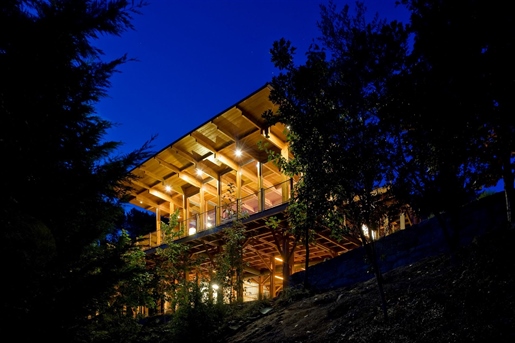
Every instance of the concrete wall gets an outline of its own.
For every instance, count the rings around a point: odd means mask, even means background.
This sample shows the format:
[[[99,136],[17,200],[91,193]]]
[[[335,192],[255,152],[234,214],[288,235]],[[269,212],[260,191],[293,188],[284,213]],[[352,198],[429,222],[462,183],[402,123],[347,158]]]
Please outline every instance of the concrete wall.
[[[382,273],[399,267],[411,264],[427,257],[433,256],[449,251],[449,245],[444,235],[444,231],[435,218],[431,218],[411,227],[382,238],[376,242],[376,248]],[[323,291],[351,285],[357,282],[362,282],[374,277],[370,265],[367,261],[364,249],[361,247],[309,268],[308,272],[310,287],[317,291]],[[492,230],[506,227],[506,216],[504,192],[500,192],[474,202],[463,208],[456,221],[455,227],[459,227],[457,244],[463,246],[471,243],[474,238]],[[303,284],[305,271],[293,274],[290,278],[290,283],[292,287]],[[449,224],[449,218],[445,219]]]

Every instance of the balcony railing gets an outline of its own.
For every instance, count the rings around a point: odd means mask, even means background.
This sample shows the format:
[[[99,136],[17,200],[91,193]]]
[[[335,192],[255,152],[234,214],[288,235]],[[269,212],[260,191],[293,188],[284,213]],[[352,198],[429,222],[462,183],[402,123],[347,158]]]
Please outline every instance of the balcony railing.
[[[205,212],[196,214],[179,222],[176,229],[177,233],[176,239],[180,239],[206,231],[231,222],[238,218],[245,218],[284,204],[289,202],[294,181],[290,179],[283,182],[267,188],[262,188],[257,192],[231,202],[222,205]],[[140,241],[139,245],[145,248],[151,248],[162,244],[164,236],[163,232],[154,231],[142,237]],[[161,233],[161,237],[157,236]]]

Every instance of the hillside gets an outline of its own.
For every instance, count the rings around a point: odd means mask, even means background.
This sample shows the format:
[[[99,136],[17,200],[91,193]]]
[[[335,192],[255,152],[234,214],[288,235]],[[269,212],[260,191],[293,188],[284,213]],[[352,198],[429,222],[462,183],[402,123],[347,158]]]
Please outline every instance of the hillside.
[[[414,264],[384,273],[386,295],[388,302],[388,320],[383,319],[375,279],[349,287],[333,290],[320,294],[310,294],[300,291],[292,291],[284,297],[266,301],[242,304],[224,329],[224,343],[320,342],[478,342],[515,342],[515,265],[513,253],[515,230],[508,230],[477,237],[471,245],[461,249],[452,256],[442,255],[426,259]]]

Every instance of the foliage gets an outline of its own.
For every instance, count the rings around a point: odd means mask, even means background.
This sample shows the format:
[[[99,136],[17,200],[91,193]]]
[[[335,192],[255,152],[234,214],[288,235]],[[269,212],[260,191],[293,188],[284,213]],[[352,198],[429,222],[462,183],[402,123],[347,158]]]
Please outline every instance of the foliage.
[[[101,61],[102,52],[92,45],[93,40],[104,34],[119,35],[132,28],[130,21],[141,5],[122,1],[33,1],[9,0],[0,2],[0,113],[2,120],[0,127],[0,156],[14,168],[3,168],[1,182],[0,218],[1,238],[5,245],[1,257],[9,263],[5,272],[15,276],[5,286],[9,297],[2,304],[2,311],[9,314],[2,326],[2,332],[30,324],[31,333],[42,339],[73,341],[82,325],[87,325],[87,318],[98,318],[119,309],[110,302],[117,297],[117,289],[127,280],[144,277],[138,263],[132,264],[127,260],[130,247],[125,236],[118,237],[115,227],[123,212],[120,201],[127,192],[128,171],[149,156],[148,143],[136,151],[120,156],[113,155],[120,143],[102,140],[112,124],[95,114],[94,106],[106,93],[111,75],[128,59],[124,56],[109,62]]]
[[[289,126],[288,139],[295,158],[292,162],[279,159],[279,165],[284,171],[302,176],[294,192],[294,203],[298,203],[302,210],[295,213],[306,217],[293,225],[298,226],[303,222],[313,227],[317,221],[319,225],[328,225],[343,221],[342,208],[351,213],[351,217],[357,224],[378,225],[384,212],[379,206],[383,197],[376,196],[373,192],[382,187],[387,193],[394,176],[388,168],[393,149],[390,137],[381,127],[377,113],[377,103],[383,93],[383,85],[386,79],[400,68],[395,58],[404,52],[405,34],[401,25],[394,22],[389,24],[376,18],[370,23],[365,22],[365,7],[358,4],[355,17],[351,17],[348,5],[339,13],[333,3],[326,7],[322,6],[322,18],[320,26],[323,36],[321,40],[326,49],[313,45],[307,55],[306,64],[298,67],[293,64],[293,47],[285,40],[276,41],[271,51],[276,67],[283,69],[283,73],[273,79],[271,100],[280,105],[279,113],[266,113],[265,117],[272,123],[282,122]],[[326,50],[330,51],[328,60]]]
[[[413,39],[413,49],[405,56],[403,69],[387,82],[387,100],[380,110],[380,115],[396,140],[397,164],[395,169],[399,176],[396,186],[396,196],[412,206],[421,217],[436,216],[447,234],[450,250],[454,249],[459,238],[460,227],[455,222],[447,223],[442,220],[441,213],[453,214],[463,205],[477,198],[485,187],[495,185],[501,177],[507,191],[508,221],[511,221],[511,201],[513,186],[513,142],[514,123],[506,113],[511,113],[513,104],[506,92],[513,90],[513,67],[504,54],[513,47],[513,14],[502,2],[472,1],[429,1],[407,0],[402,2],[411,13],[409,31]]]
[[[373,230],[384,224],[385,216],[397,203],[391,200],[391,183],[395,181],[395,175],[390,168],[393,159],[394,145],[388,131],[383,130],[378,113],[378,105],[385,94],[384,85],[389,78],[400,70],[402,57],[406,50],[407,35],[403,25],[396,22],[389,23],[376,17],[368,24],[365,19],[366,7],[357,2],[354,16],[350,11],[350,7],[346,5],[340,12],[332,2],[327,6],[321,5],[321,20],[319,26],[322,32],[321,47],[314,43],[306,55],[306,64],[299,66],[294,65],[294,49],[289,41],[282,39],[275,42],[271,50],[272,61],[282,72],[272,80],[271,100],[280,106],[277,113],[267,112],[264,116],[270,123],[281,122],[289,127],[288,140],[294,157],[294,161],[286,161],[279,156],[275,157],[283,171],[301,176],[295,188],[290,215],[290,225],[306,230],[323,226],[335,228],[335,232],[345,232],[349,225],[361,236],[364,244],[368,243],[361,228],[365,225]]]
[[[194,286],[194,280],[189,280],[189,273],[197,267],[198,261],[191,258],[188,246],[176,240],[183,236],[183,232],[178,226],[178,222],[179,210],[171,215],[168,223],[161,221],[161,229],[163,233],[163,240],[164,246],[158,248],[154,256],[150,257],[153,261],[153,270],[155,277],[155,288],[154,293],[157,301],[163,302],[167,301],[170,302],[172,311],[183,306],[189,306],[189,289]]]
[[[137,240],[139,237],[144,236],[154,231],[155,231],[155,225],[156,219],[154,214],[138,210],[135,208],[130,209],[132,210],[126,211],[122,222],[118,225],[128,232],[130,236],[133,240]]]
[[[223,325],[225,316],[224,313],[225,309],[225,305],[221,304],[214,304],[208,301],[205,301],[204,292],[200,287],[198,282],[194,282],[186,295],[189,303],[187,306],[181,306],[173,316],[170,323],[171,341],[208,342],[216,342],[218,337],[218,329]]]
[[[227,192],[223,197],[223,212],[231,214],[227,217],[232,221],[228,225],[223,228],[224,242],[222,249],[215,259],[216,274],[212,278],[213,283],[222,288],[218,295],[217,299],[220,303],[225,296],[231,304],[235,300],[239,302],[243,302],[243,279],[244,263],[243,259],[244,245],[246,240],[245,226],[242,221],[249,216],[241,209],[241,200],[234,198],[234,184],[230,183]],[[236,297],[233,295],[236,290]]]

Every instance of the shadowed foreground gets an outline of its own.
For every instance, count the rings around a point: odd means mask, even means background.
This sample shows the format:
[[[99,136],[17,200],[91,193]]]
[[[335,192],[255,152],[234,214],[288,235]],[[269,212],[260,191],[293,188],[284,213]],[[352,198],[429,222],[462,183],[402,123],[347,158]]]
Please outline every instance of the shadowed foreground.
[[[476,238],[470,246],[460,249],[455,256],[441,255],[423,260],[417,263],[384,274],[389,318],[385,321],[381,311],[378,291],[374,279],[356,285],[313,295],[300,291],[291,291],[287,296],[270,301],[242,304],[237,316],[227,322],[223,342],[231,343],[300,342],[411,342],[515,342],[515,263],[512,255],[515,230],[487,234],[480,238]]]

